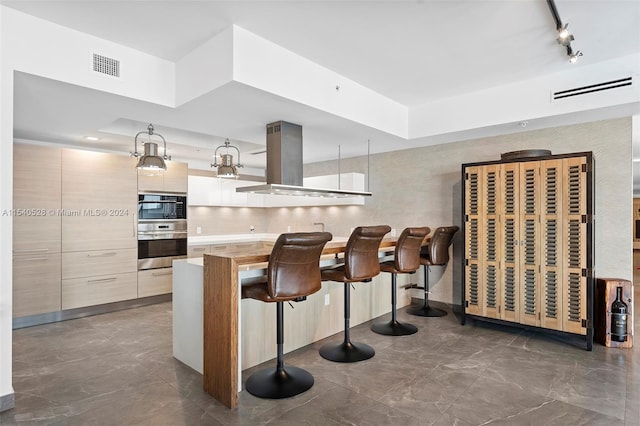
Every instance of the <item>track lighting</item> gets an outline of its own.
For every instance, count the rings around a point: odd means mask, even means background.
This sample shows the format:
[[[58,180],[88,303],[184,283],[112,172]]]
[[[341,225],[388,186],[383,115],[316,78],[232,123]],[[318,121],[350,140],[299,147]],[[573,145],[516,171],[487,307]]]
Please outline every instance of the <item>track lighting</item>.
[[[560,17],[557,10],[554,0],[547,0],[547,3],[556,24],[557,37],[556,40],[562,46],[566,47],[567,54],[569,57],[569,63],[573,64],[577,62],[579,57],[583,55],[579,50],[574,53],[571,47],[571,42],[575,40],[574,36],[569,32],[568,27],[568,23],[563,25]]]

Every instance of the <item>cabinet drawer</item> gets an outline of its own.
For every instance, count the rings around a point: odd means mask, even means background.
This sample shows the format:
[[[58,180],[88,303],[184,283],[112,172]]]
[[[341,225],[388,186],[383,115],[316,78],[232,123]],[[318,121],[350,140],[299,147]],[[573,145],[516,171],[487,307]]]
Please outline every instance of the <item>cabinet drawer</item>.
[[[60,268],[61,254],[33,253],[28,255],[18,255],[13,257],[13,316],[18,317],[59,311],[61,307],[61,275]]]
[[[125,300],[134,299],[137,297],[137,272],[133,272],[122,274],[106,275],[69,279],[62,279],[62,309],[70,309]]]
[[[187,252],[187,256],[188,258],[201,257],[204,253],[208,253],[209,251],[210,246],[208,245],[198,245],[196,246],[189,246]]]
[[[138,272],[138,297],[144,297],[162,294],[171,293],[172,291],[172,268],[158,268],[160,269],[147,270]]]
[[[94,251],[72,252],[62,254],[62,279],[85,277],[99,275],[118,274],[137,271],[137,249],[122,249],[120,250],[108,250]]]

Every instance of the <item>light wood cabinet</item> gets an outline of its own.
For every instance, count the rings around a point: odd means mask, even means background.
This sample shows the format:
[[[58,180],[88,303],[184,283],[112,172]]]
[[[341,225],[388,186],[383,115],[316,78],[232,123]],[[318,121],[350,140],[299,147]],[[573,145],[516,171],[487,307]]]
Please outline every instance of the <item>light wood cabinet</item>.
[[[138,170],[138,189],[140,192],[181,193],[187,193],[188,187],[188,164],[174,161],[166,161],[167,169],[166,171],[150,175],[144,171]]]
[[[59,311],[61,307],[61,270],[60,262],[61,238],[61,148],[15,143],[14,148],[13,188],[13,318]]]
[[[65,214],[62,218],[62,251],[104,250],[122,248],[137,248],[136,228],[137,188],[137,178],[134,158],[113,154],[67,149],[62,150],[62,208]]]
[[[585,336],[590,350],[593,338],[592,313],[593,287],[592,196],[593,160],[591,152],[529,159],[520,161],[483,163],[463,165],[465,226],[465,256],[464,305],[465,315],[511,322]]]
[[[66,252],[62,254],[62,279],[85,277],[110,274],[117,274],[137,271],[137,249],[120,249],[118,250],[104,250],[81,252]]]
[[[61,308],[61,253],[34,252],[30,254],[23,254],[13,257],[13,318],[59,311]]]
[[[14,254],[25,253],[30,255],[32,250],[46,251],[50,253],[59,253],[61,249],[61,148],[15,143],[14,148],[13,196],[13,248]]]
[[[155,269],[140,271],[138,273],[138,297],[145,297],[169,293],[172,293],[172,283],[173,279],[172,268],[158,268],[160,269]]]
[[[132,272],[123,274],[103,275],[79,278],[67,279],[62,280],[62,309],[69,309],[133,299],[137,298],[137,272]]]

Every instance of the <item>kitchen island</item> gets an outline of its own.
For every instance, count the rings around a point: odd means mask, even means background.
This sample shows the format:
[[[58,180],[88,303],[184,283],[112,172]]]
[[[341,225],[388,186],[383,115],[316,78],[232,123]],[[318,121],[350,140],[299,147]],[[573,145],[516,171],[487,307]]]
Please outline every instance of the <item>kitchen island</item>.
[[[241,383],[241,371],[275,357],[276,347],[275,304],[264,303],[249,299],[240,300],[240,285],[265,275],[271,248],[266,246],[243,252],[222,252],[174,262],[174,356],[203,374],[203,389],[230,408],[236,407]],[[285,353],[342,331],[344,322],[343,311],[343,283],[323,282],[322,289],[302,302],[293,304],[294,309],[287,308],[285,312]],[[390,311],[390,274],[381,274],[369,283],[355,283],[356,291],[352,297],[351,324],[357,325]],[[325,246],[321,266],[329,266],[336,263],[336,256],[344,251],[347,238],[335,238]],[[395,244],[395,238],[383,241],[382,249],[391,249]]]

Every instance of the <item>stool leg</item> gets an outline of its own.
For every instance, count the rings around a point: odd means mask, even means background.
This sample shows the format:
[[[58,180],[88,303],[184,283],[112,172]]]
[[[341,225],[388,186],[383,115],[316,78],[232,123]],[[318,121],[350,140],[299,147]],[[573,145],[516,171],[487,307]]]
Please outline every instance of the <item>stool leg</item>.
[[[392,284],[391,294],[392,304],[392,318],[390,322],[380,323],[372,325],[371,330],[379,334],[397,336],[413,334],[417,332],[417,327],[412,324],[406,323],[399,323],[396,318],[396,308],[397,298],[396,277],[397,274],[393,273],[391,278]]]
[[[439,309],[430,307],[428,302],[429,284],[429,270],[427,265],[424,265],[424,303],[422,307],[409,309],[406,311],[411,315],[427,317],[438,317],[447,315],[446,311]]]
[[[284,364],[283,345],[284,341],[283,322],[284,310],[284,306],[283,302],[276,302],[277,342],[277,365],[275,370],[270,368],[261,370],[254,373],[246,380],[245,387],[247,391],[253,395],[261,398],[278,399],[291,397],[302,393],[311,388],[314,383],[314,379],[312,375],[305,370],[295,367],[288,367],[285,371]]]
[[[325,359],[336,362],[343,362],[347,363],[360,361],[368,359],[375,355],[375,351],[371,346],[361,343],[351,343],[350,338],[350,283],[344,283],[344,339],[343,343],[337,344],[327,344],[322,346],[319,351],[320,355]]]

